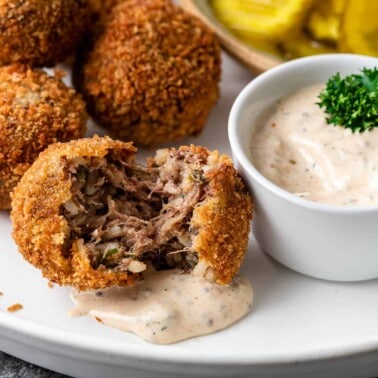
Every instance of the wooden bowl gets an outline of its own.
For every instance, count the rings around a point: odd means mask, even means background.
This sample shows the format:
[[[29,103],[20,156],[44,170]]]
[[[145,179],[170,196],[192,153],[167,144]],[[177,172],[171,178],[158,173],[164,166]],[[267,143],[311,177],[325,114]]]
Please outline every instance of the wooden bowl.
[[[253,48],[237,38],[223,25],[219,22],[213,13],[208,0],[180,0],[180,5],[187,11],[193,14],[199,18],[216,33],[224,49],[231,55],[237,59],[255,74],[261,73],[283,62],[283,60]]]

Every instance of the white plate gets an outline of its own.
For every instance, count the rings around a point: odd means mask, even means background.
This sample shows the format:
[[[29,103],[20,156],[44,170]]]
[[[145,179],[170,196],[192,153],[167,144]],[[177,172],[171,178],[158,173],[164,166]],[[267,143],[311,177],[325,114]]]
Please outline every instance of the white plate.
[[[378,280],[348,284],[334,283],[312,279],[290,271],[274,262],[261,252],[252,240],[243,269],[244,273],[251,279],[255,292],[255,301],[251,313],[238,323],[216,334],[196,338],[168,346],[151,345],[132,335],[109,328],[88,318],[70,318],[67,313],[71,307],[67,288],[49,287],[38,271],[23,260],[11,238],[11,226],[7,212],[0,212],[0,289],[4,294],[0,299],[0,350],[45,367],[70,375],[84,377],[162,377],[184,375],[270,377],[278,376],[283,377],[369,377],[378,375]],[[198,139],[190,138],[181,144],[193,142],[229,153],[226,130],[228,113],[232,103],[240,89],[252,78],[250,73],[224,55],[222,97],[212,114],[205,132]],[[24,310],[11,314],[6,311],[7,306],[18,302],[24,305]]]

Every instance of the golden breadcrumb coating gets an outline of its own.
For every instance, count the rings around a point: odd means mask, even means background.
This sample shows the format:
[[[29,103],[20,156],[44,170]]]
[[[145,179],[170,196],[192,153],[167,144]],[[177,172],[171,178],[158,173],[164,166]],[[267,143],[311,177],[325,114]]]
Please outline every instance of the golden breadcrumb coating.
[[[71,195],[70,189],[71,184],[65,172],[65,161],[76,157],[87,156],[104,157],[110,149],[119,149],[126,161],[136,152],[132,144],[114,141],[107,138],[94,138],[92,139],[82,139],[65,143],[58,143],[51,145],[42,153],[23,177],[12,195],[13,199],[11,217],[13,224],[13,236],[21,252],[28,261],[42,270],[44,276],[53,282],[63,285],[71,285],[81,289],[100,288],[118,284],[126,284],[133,280],[127,273],[114,273],[110,270],[93,270],[84,250],[82,240],[75,241],[67,257],[64,248],[64,244],[70,233],[67,221],[60,213],[60,205],[70,199]]]
[[[88,0],[88,3],[90,11],[91,12],[96,15],[99,15],[104,12],[109,12],[116,5],[121,3],[125,1],[130,1],[128,0]]]
[[[16,303],[12,305],[7,308],[7,310],[8,312],[13,313],[23,309],[23,305],[19,303]]]
[[[29,64],[33,66],[50,66],[62,61],[74,52],[83,35],[88,23],[89,14],[86,0],[0,0],[0,65],[16,62]]]
[[[89,9],[92,14],[98,14],[101,12],[103,5],[103,0],[87,0]]]
[[[125,0],[114,7],[96,38],[92,49],[77,62],[76,82],[88,104],[89,112],[114,136],[123,140],[131,140],[137,145],[149,146],[175,140],[190,135],[196,135],[203,129],[210,111],[219,97],[218,83],[220,79],[220,48],[215,35],[199,20],[166,0]]]
[[[193,249],[198,252],[201,261],[205,261],[207,265],[214,268],[214,280],[220,284],[227,284],[238,271],[247,249],[248,237],[250,230],[250,222],[252,218],[252,203],[244,184],[234,167],[230,158],[215,151],[209,154],[213,167],[205,176],[209,183],[207,197],[202,204],[194,209],[190,226],[201,230],[193,242]],[[208,156],[209,152],[206,149],[196,147],[196,153]]]
[[[24,65],[15,64],[8,66],[0,67],[0,209],[10,209],[10,199],[9,194],[26,170],[37,157],[40,152],[50,144],[59,141],[66,141],[84,136],[86,129],[87,115],[85,109],[85,104],[79,95],[71,88],[66,87],[60,79],[60,75],[53,77],[38,69],[32,69]]]
[[[113,8],[117,5],[125,1],[130,1],[128,0],[88,0],[88,4],[90,17],[91,21],[87,29],[87,32],[82,45],[79,50],[77,56],[79,62],[83,57],[84,55],[97,38],[104,28]]]
[[[72,184],[67,173],[67,164],[78,158],[102,158],[115,153],[125,164],[134,165],[136,149],[129,143],[113,140],[108,137],[94,137],[65,143],[57,143],[50,146],[43,152],[23,177],[12,195],[13,200],[11,216],[13,223],[13,236],[21,253],[31,263],[42,270],[44,276],[52,282],[62,285],[70,285],[82,290],[97,289],[115,285],[128,285],[142,278],[143,273],[126,271],[100,265],[96,269],[92,266],[84,240],[80,237],[73,240],[71,247],[67,251],[67,239],[72,236],[72,231],[61,210],[63,204],[72,199]],[[230,158],[215,151],[211,152],[202,147],[189,146],[164,150],[165,156],[187,156],[188,160],[197,158],[205,162],[202,168],[201,181],[206,183],[201,200],[192,207],[189,228],[193,234],[191,249],[199,257],[194,270],[220,284],[228,284],[239,269],[247,248],[252,212],[252,202],[240,177],[232,165]],[[162,163],[161,152],[149,160],[148,169],[155,172]],[[192,185],[193,179],[180,185]]]
[[[190,224],[190,228],[199,230],[193,241],[192,249],[198,253],[200,263],[205,266],[210,267],[211,277],[218,284],[228,284],[238,271],[246,253],[253,209],[251,198],[247,191],[244,183],[235,169],[229,155],[220,155],[218,151],[210,151],[203,147],[195,146],[181,146],[179,151],[188,151],[208,161],[209,168],[204,175],[204,179],[208,182],[205,199],[194,208]]]

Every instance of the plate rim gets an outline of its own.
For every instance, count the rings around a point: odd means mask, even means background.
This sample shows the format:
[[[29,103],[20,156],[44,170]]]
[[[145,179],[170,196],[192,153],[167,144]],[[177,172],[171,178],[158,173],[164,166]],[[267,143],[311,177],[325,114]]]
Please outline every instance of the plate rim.
[[[193,367],[201,365],[207,367],[238,367],[242,369],[246,367],[257,367],[282,366],[287,363],[291,366],[314,362],[320,363],[336,359],[341,362],[346,358],[369,354],[378,360],[378,336],[373,340],[372,336],[363,342],[350,344],[342,348],[318,348],[319,350],[311,349],[299,354],[288,351],[265,355],[265,359],[258,356],[249,354],[247,349],[229,359],[229,349],[215,352],[211,350],[206,354],[194,347],[188,352],[188,347],[181,348],[179,343],[166,346],[162,345],[153,345],[145,343],[139,345],[125,341],[120,341],[108,338],[104,339],[98,336],[91,336],[87,334],[77,334],[73,331],[61,329],[46,324],[42,322],[21,317],[16,313],[11,315],[2,309],[0,313],[0,345],[4,345],[7,341],[38,349],[46,353],[54,353],[58,356],[65,356],[86,361],[90,361],[123,367],[134,366],[144,370],[151,370],[157,367],[161,370],[174,366],[184,368],[194,363]]]
[[[61,354],[67,357],[72,357],[79,353],[86,355],[86,359],[98,361],[99,357],[104,362],[113,364],[117,361],[119,366],[130,366],[130,361],[138,361],[142,360],[157,363],[168,362],[175,365],[200,364],[211,366],[224,366],[235,365],[256,367],[267,365],[271,366],[304,363],[324,362],[329,360],[350,358],[373,353],[378,357],[378,339],[372,339],[350,345],[345,345],[339,348],[335,347],[306,350],[299,354],[288,351],[277,353],[270,353],[264,356],[249,355],[247,349],[237,355],[230,355],[228,349],[221,353],[217,349],[216,353],[205,353],[201,350],[197,351],[193,349],[189,354],[186,349],[177,349],[172,353],[172,346],[181,344],[161,345],[157,345],[146,343],[141,345],[108,339],[101,339],[101,344],[98,343],[99,337],[80,334],[78,335],[72,332],[46,325],[33,320],[25,319],[0,311],[0,334],[24,345],[32,344],[20,341],[17,335],[22,336],[24,340],[32,340],[34,346],[38,340],[40,350],[48,351],[49,346],[53,346],[59,350]],[[123,361],[128,363],[121,363]]]

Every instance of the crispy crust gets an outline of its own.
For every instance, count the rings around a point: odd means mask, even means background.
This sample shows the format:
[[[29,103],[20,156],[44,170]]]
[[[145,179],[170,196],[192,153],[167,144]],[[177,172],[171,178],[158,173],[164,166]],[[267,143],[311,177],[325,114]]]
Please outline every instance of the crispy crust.
[[[59,75],[55,77],[50,77],[43,71],[18,64],[0,68],[0,209],[10,209],[10,199],[9,194],[26,170],[37,157],[40,152],[50,144],[59,141],[65,141],[82,137],[86,130],[87,115],[85,109],[85,104],[80,95],[71,88],[67,88],[62,82]]]
[[[50,66],[63,60],[74,52],[77,45],[80,41],[87,25],[89,12],[85,0],[50,0],[46,1],[36,0],[0,0],[0,64],[2,65],[14,62],[26,63],[35,66]]]
[[[129,0],[87,0],[90,12],[95,15],[96,18],[100,16],[101,13],[106,13],[110,12],[113,7],[123,2]]]
[[[87,34],[85,43],[87,44],[89,39],[95,39],[95,37],[103,25],[105,20],[110,13],[113,7],[122,2],[128,0],[87,0],[88,5],[91,19]]]
[[[122,285],[130,284],[135,278],[125,273],[115,273],[110,270],[93,270],[85,254],[85,250],[80,241],[75,242],[68,258],[64,257],[64,243],[70,232],[67,222],[60,212],[60,205],[71,198],[70,188],[71,184],[64,170],[66,159],[84,156],[104,157],[110,149],[116,149],[120,151],[125,160],[132,159],[136,151],[132,144],[114,141],[108,138],[101,138],[95,137],[91,139],[82,139],[65,143],[57,143],[50,146],[43,152],[23,177],[12,195],[12,208],[11,217],[13,224],[13,236],[19,248],[25,259],[42,270],[44,276],[53,282],[63,285],[70,285],[83,290],[93,288],[101,288],[117,284]]]
[[[64,169],[66,159],[82,156],[104,157],[110,150],[114,150],[127,161],[134,158],[136,150],[131,144],[104,138],[95,137],[90,139],[84,139],[63,144],[54,144],[44,151],[24,176],[14,191],[11,216],[13,223],[13,236],[26,260],[42,270],[44,276],[53,282],[63,285],[70,285],[82,290],[103,288],[113,285],[128,285],[141,277],[139,274],[112,271],[106,268],[95,270],[91,267],[85,249],[80,240],[74,242],[72,250],[65,255],[64,242],[69,234],[69,228],[66,220],[59,213],[61,204],[71,198],[70,185]],[[201,265],[205,267],[203,273],[220,284],[229,283],[239,268],[246,251],[252,215],[252,205],[250,196],[228,157],[201,147],[190,146],[180,148],[200,155],[208,161],[209,167],[205,175],[208,184],[205,199],[195,207],[190,227],[198,233],[193,241],[193,248],[198,254]]]
[[[136,145],[150,146],[178,139],[188,135],[197,135],[204,127],[209,112],[219,97],[218,83],[220,78],[220,49],[215,35],[200,21],[172,4],[167,0],[129,0],[114,7],[96,41],[92,50],[77,63],[76,82],[88,104],[90,113],[115,137],[125,140],[133,140]]]
[[[200,230],[193,242],[193,249],[198,252],[200,261],[204,262],[212,268],[215,282],[219,284],[227,284],[238,271],[246,253],[253,210],[252,201],[241,178],[233,166],[231,159],[225,155],[221,155],[216,151],[210,152],[204,148],[191,146],[197,154],[207,155],[212,167],[205,176],[209,184],[207,195],[204,201],[194,209],[193,216],[191,222],[191,227]]]

